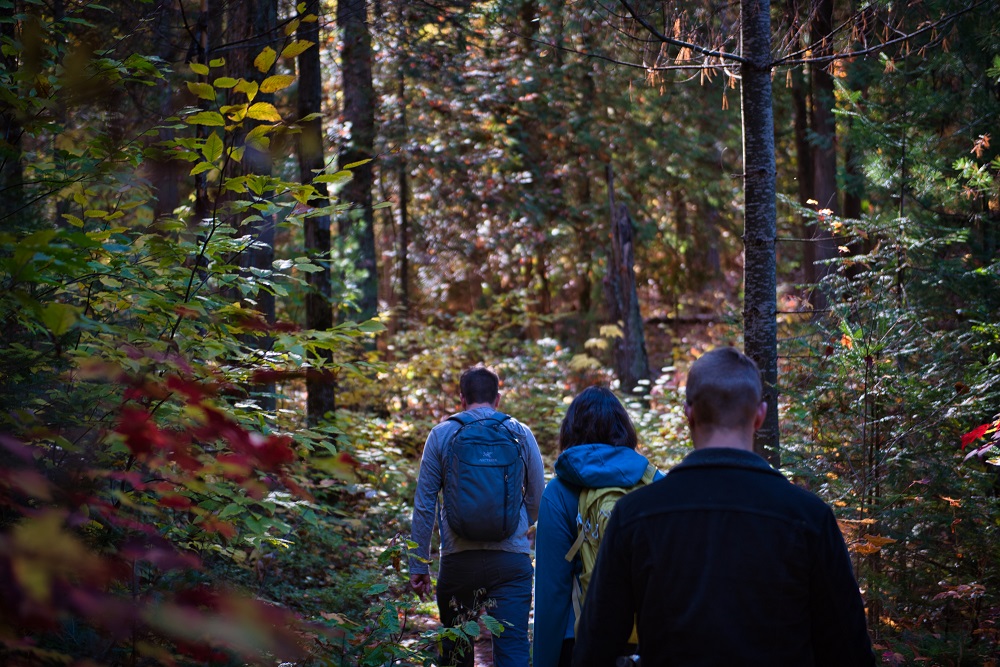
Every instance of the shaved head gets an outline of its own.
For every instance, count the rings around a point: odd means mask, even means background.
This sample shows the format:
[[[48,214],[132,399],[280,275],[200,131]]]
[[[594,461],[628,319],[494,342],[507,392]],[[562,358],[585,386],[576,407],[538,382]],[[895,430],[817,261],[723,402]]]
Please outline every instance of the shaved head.
[[[759,370],[754,361],[733,347],[715,349],[698,358],[690,368],[686,385],[686,402],[694,421],[707,428],[737,429],[753,424],[756,413],[762,401],[762,384]]]

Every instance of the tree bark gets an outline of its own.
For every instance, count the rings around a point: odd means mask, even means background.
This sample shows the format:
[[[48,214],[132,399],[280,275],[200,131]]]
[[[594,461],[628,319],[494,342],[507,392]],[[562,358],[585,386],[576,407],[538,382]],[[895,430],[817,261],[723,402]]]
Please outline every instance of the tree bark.
[[[310,290],[306,296],[306,327],[322,332],[333,326],[330,261],[331,239],[331,218],[329,214],[305,217],[304,224],[305,248],[308,256],[323,270],[306,274]],[[322,114],[322,74],[320,58],[320,20],[299,23],[296,39],[309,41],[315,44],[298,56],[299,79],[298,114],[303,118],[312,114]],[[299,137],[298,158],[301,183],[312,183],[315,189],[315,197],[308,203],[314,208],[326,208],[330,202],[326,183],[313,183],[316,173],[325,169],[324,142],[322,115],[301,123],[302,131]],[[307,422],[311,427],[319,424],[326,414],[336,409],[336,389],[334,379],[330,373],[313,370],[307,374]],[[320,0],[306,0],[303,14],[320,16],[321,8]],[[332,362],[332,354],[328,349],[317,354],[316,365],[321,367]]]
[[[610,319],[614,323],[620,323],[623,335],[615,340],[614,347],[615,368],[623,391],[630,392],[644,380],[649,380],[651,375],[644,337],[643,321],[637,293],[634,268],[634,251],[632,222],[625,204],[616,201],[612,170],[609,164],[606,169],[611,219],[611,249],[608,259],[607,276],[605,282]]]
[[[745,352],[760,368],[764,385],[764,397],[768,404],[765,422],[755,435],[754,450],[775,465],[780,462],[777,399],[776,259],[775,252],[776,222],[776,170],[773,113],[772,108],[770,6],[769,0],[741,0],[742,25],[741,30],[744,63],[741,67],[741,104],[743,136],[745,208],[744,330]]]
[[[5,229],[18,229],[26,218],[25,211],[25,202],[22,141],[23,131],[16,109],[5,104],[0,111],[0,221]],[[18,42],[17,24],[11,20],[0,23],[0,30],[3,38],[13,43]],[[0,61],[8,72],[15,72],[19,65],[16,55],[3,53],[0,57]],[[15,7],[11,8],[12,13],[18,9],[15,2]]]
[[[337,5],[337,24],[341,32],[341,61],[343,81],[343,121],[350,129],[350,135],[339,151],[339,167],[374,158],[374,94],[372,72],[371,36],[368,28],[366,0],[341,0]],[[351,168],[353,178],[341,190],[340,200],[351,208],[337,217],[338,233],[342,242],[352,239],[357,242],[356,266],[366,273],[360,287],[358,320],[366,320],[376,316],[378,308],[378,279],[374,230],[373,197],[373,164],[369,162]]]
[[[836,122],[833,112],[835,102],[833,77],[825,66],[814,63],[811,67],[812,94],[811,98],[813,189],[813,197],[818,203],[816,208],[829,210],[835,216],[840,214],[837,180]],[[809,282],[818,284],[833,271],[833,266],[826,261],[837,257],[837,245],[827,224],[814,222],[811,226],[809,238],[814,239],[809,245],[813,245],[813,279]],[[833,32],[833,0],[816,0],[810,30],[813,42],[813,52],[818,57],[829,55],[833,51],[830,36]],[[817,287],[813,289],[811,301],[814,309],[818,311],[826,308],[827,302],[824,292]]]

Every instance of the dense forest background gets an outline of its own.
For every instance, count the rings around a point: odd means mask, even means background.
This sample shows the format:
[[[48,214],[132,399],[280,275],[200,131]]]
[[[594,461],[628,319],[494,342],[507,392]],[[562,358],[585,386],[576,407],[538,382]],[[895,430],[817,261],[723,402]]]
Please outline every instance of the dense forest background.
[[[627,404],[646,454],[666,470],[688,449],[680,392],[689,363],[716,344],[744,346],[764,370],[773,409],[758,451],[835,507],[855,561],[878,654],[885,665],[997,665],[1000,637],[1000,156],[991,138],[1000,120],[1000,8],[995,0],[660,2],[656,1],[286,0],[0,0],[0,318],[0,657],[5,665],[416,664],[428,661],[441,634],[477,636],[480,625],[440,630],[405,585],[409,508],[422,441],[433,424],[457,408],[457,374],[483,362],[501,372],[505,409],[532,427],[550,467],[560,421],[570,397],[592,383],[610,384]]]

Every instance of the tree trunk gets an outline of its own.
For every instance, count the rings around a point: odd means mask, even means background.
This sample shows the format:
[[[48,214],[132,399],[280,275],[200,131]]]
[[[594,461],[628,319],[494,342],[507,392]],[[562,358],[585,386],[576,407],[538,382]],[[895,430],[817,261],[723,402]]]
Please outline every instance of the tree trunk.
[[[651,375],[645,343],[642,317],[636,287],[634,265],[633,225],[625,203],[616,202],[612,169],[609,164],[606,169],[611,219],[611,248],[608,259],[607,275],[605,282],[610,319],[614,323],[620,323],[623,335],[615,340],[614,349],[615,368],[623,391],[631,392],[644,380],[649,380]]]
[[[24,187],[24,179],[22,157],[22,143],[23,129],[18,119],[17,110],[5,104],[0,111],[0,222],[3,228],[10,230],[19,229],[26,218],[24,209],[26,205]],[[18,43],[17,24],[13,21],[0,22],[0,30],[4,41]],[[18,67],[17,57],[13,54],[3,53],[0,57],[0,61],[8,72],[15,72]],[[18,8],[14,7],[9,10],[13,13]]]
[[[841,214],[838,199],[836,145],[836,122],[833,112],[835,103],[833,78],[824,64],[815,64],[811,67],[812,109],[813,198],[818,202],[817,209],[829,209],[834,216]],[[827,224],[820,222],[811,225],[809,238],[813,239],[814,252],[813,257],[814,281],[809,281],[818,284],[833,271],[833,266],[826,261],[837,257],[837,245]],[[818,57],[829,55],[833,50],[829,35],[833,33],[833,0],[816,0],[810,30],[813,42],[813,54]],[[814,310],[826,309],[827,300],[823,291],[815,287],[811,300]]]
[[[341,61],[343,81],[343,122],[350,127],[350,136],[340,150],[339,161],[340,168],[374,158],[374,93],[372,77],[371,38],[367,23],[367,0],[340,0],[337,4],[337,24],[341,32]],[[373,196],[373,166],[371,162],[351,167],[353,178],[341,189],[340,200],[351,208],[338,217],[338,233],[342,243],[352,238],[357,244],[356,266],[364,271],[358,303],[358,319],[362,321],[376,317],[378,308],[378,279],[374,231]]]
[[[306,298],[306,325],[309,329],[324,331],[332,327],[330,254],[331,246],[331,218],[329,214],[304,218],[305,253],[323,270],[306,274],[309,288]],[[312,41],[316,46],[311,47],[298,56],[299,80],[298,115],[302,117],[322,113],[322,75],[320,57],[320,20],[299,23],[296,39]],[[313,183],[316,174],[325,168],[322,115],[302,123],[302,131],[299,137],[298,158],[301,183],[312,183],[316,190],[315,197],[308,203],[315,208],[324,208],[330,205],[326,183]],[[336,389],[332,374],[315,370],[307,374],[307,421],[310,426],[318,425],[326,414],[336,409]],[[303,14],[320,16],[321,6],[320,0],[307,0]],[[316,366],[328,365],[332,360],[332,353],[327,349],[318,354]]]
[[[741,0],[743,58],[747,61],[741,66],[741,103],[743,135],[745,207],[744,339],[746,352],[759,366],[764,384],[764,394],[768,407],[764,425],[755,435],[754,450],[775,465],[780,463],[777,403],[776,257],[775,252],[776,222],[776,169],[770,62],[771,55],[770,4],[767,0]]]
[[[802,68],[795,68],[791,73],[791,94],[793,106],[793,124],[796,161],[797,194],[799,205],[804,208],[809,207],[813,192],[813,158],[808,136],[810,123],[809,106],[809,93]],[[815,261],[816,257],[816,250],[813,242],[804,242],[802,246],[802,281],[812,286],[816,281]],[[810,238],[814,231],[814,227],[808,217],[803,216],[801,237]],[[794,17],[795,6],[789,6],[789,18]]]
[[[397,95],[399,107],[400,121],[398,140],[400,145],[397,167],[397,176],[399,190],[397,244],[399,296],[397,327],[398,331],[405,331],[410,317],[409,250],[410,239],[409,206],[409,187],[407,152],[409,133],[407,118],[406,77],[406,67],[409,50],[407,27],[406,3],[402,1],[399,5],[398,25],[402,35],[400,43],[401,60],[398,64],[397,81]]]

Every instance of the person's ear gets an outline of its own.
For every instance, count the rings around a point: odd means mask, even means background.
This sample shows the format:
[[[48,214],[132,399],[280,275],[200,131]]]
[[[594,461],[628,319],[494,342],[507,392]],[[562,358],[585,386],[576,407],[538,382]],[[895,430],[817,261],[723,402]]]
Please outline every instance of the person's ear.
[[[762,401],[758,407],[754,416],[753,430],[756,431],[761,428],[766,418],[768,405],[766,401]]]
[[[464,395],[460,395],[460,404],[462,411],[467,410],[468,406],[467,400],[466,399]]]
[[[685,402],[684,407],[684,413],[686,417],[689,426],[693,425],[692,424],[692,420],[693,410],[691,405]]]
[[[501,399],[501,394],[499,391],[493,403],[493,409],[497,409],[500,403]]]

